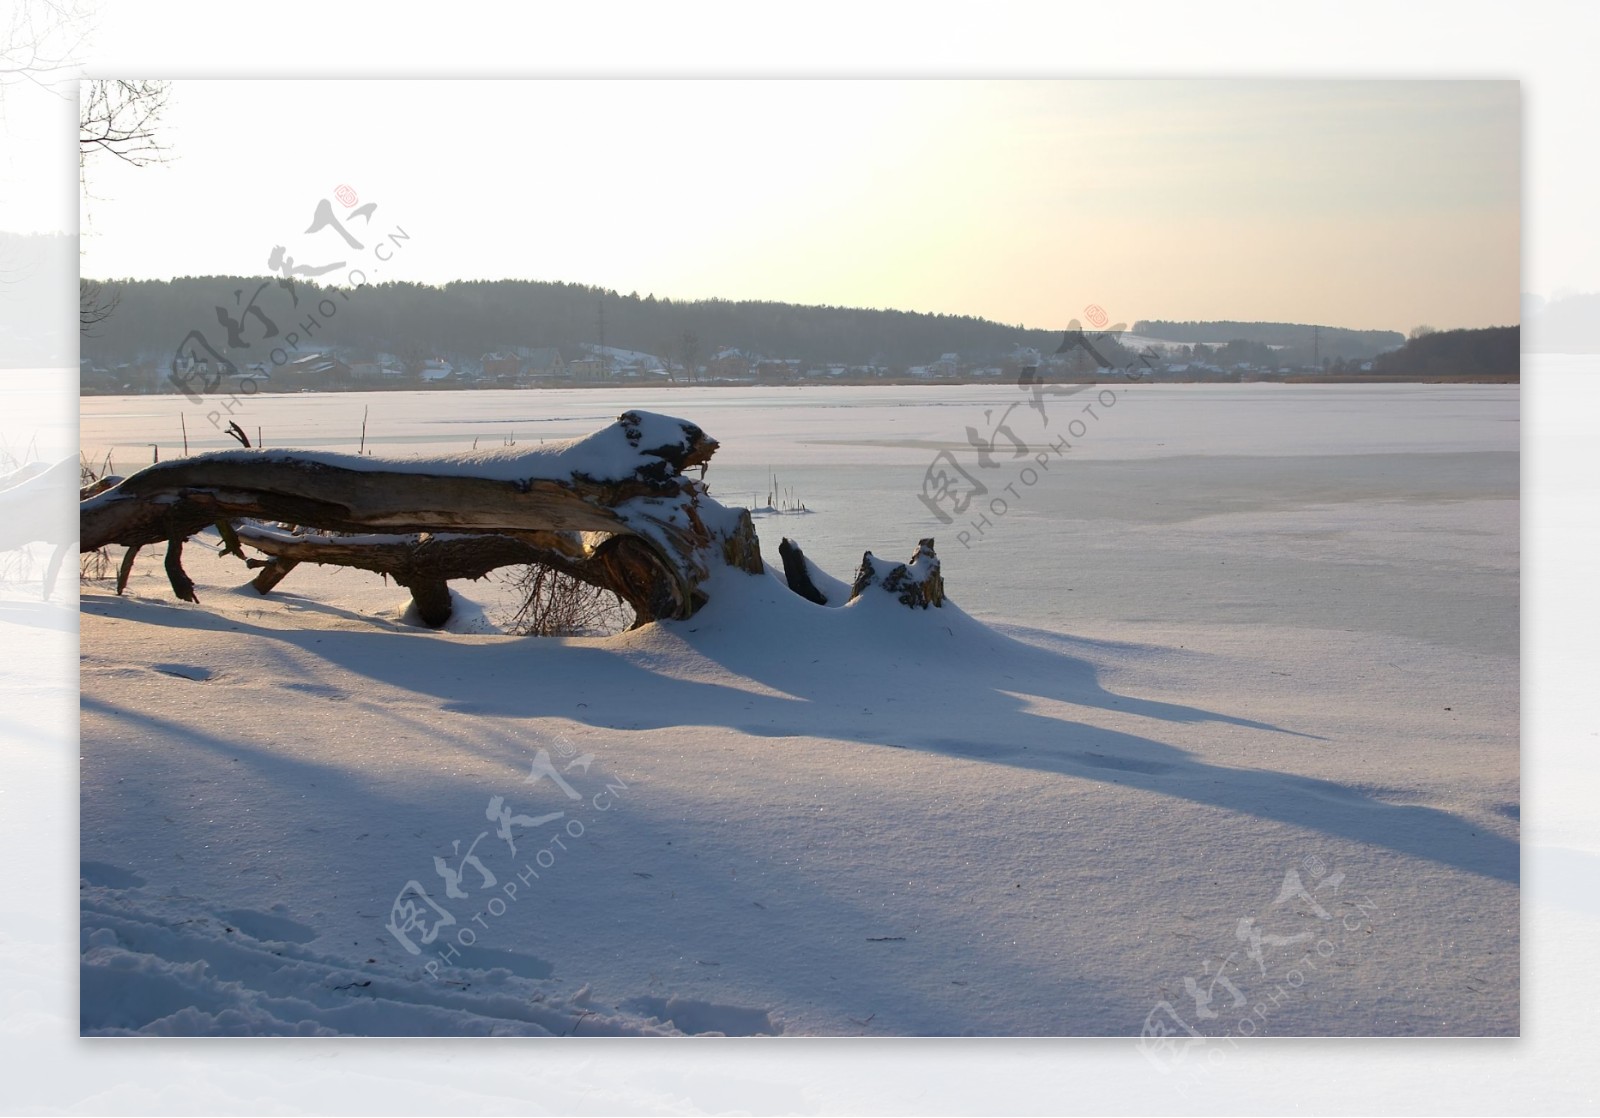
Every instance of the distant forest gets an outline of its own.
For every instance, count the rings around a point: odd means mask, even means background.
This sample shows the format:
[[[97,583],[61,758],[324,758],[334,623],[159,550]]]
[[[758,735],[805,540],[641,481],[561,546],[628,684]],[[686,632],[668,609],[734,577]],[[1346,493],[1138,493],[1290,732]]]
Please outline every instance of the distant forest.
[[[1381,355],[1372,361],[1373,374],[1428,377],[1465,376],[1519,376],[1521,364],[1520,326],[1428,332],[1412,338],[1399,349]]]
[[[273,277],[218,277],[155,281],[106,281],[100,299],[115,299],[109,315],[79,336],[58,295],[71,286],[78,261],[75,237],[0,233],[0,368],[32,368],[71,365],[77,341],[83,357],[102,367],[151,361],[164,367],[190,330],[201,330],[220,351],[230,348],[217,308],[242,323],[243,364],[268,359],[262,318],[302,337],[301,353],[325,347],[473,360],[505,346],[557,347],[570,358],[580,345],[603,342],[683,363],[686,349],[702,364],[722,347],[745,349],[751,356],[906,369],[954,352],[962,362],[999,362],[1019,347],[1052,353],[1062,338],[1061,328],[1030,330],[973,317],[749,301],[657,299],[581,285],[524,281],[455,282],[442,287],[386,283],[340,294],[297,280],[298,305]],[[1283,323],[1140,320],[1133,333],[1211,349],[1212,360],[1293,367],[1363,362],[1402,346],[1401,333]],[[1535,352],[1600,353],[1600,294],[1582,293],[1528,306],[1528,348]],[[337,311],[310,332],[299,328],[322,298],[333,298]],[[245,312],[253,297],[262,317]]]
[[[1053,353],[1063,331],[1024,329],[975,317],[719,299],[680,301],[567,283],[524,281],[457,281],[439,287],[389,282],[340,291],[297,280],[293,294],[273,278],[188,277],[170,281],[128,281],[105,284],[117,306],[82,342],[82,355],[102,365],[145,360],[167,361],[191,329],[203,332],[220,352],[230,345],[225,317],[234,321],[249,349],[229,353],[235,361],[264,360],[290,331],[300,335],[300,352],[325,348],[400,355],[418,350],[450,359],[474,360],[501,347],[554,347],[569,351],[596,343],[701,364],[723,348],[736,348],[752,356],[826,363],[907,367],[929,363],[950,352],[966,360],[998,358],[1022,346]],[[335,309],[331,316],[317,314],[324,299]]]
[[[1135,323],[1132,333],[1138,335],[1189,344],[1224,345],[1230,342],[1243,341],[1293,351],[1292,355],[1285,355],[1291,360],[1303,350],[1305,355],[1308,364],[1315,350],[1319,358],[1367,359],[1400,346],[1406,339],[1400,332],[1376,330],[1365,331],[1308,324],[1224,321],[1206,322],[1179,322],[1163,320],[1142,320]]]
[[[274,278],[225,276],[105,283],[115,309],[82,339],[82,356],[100,365],[167,360],[191,330],[200,330],[220,352],[229,348],[229,320],[245,344],[229,354],[240,365],[263,359],[291,333],[299,335],[299,353],[324,349],[370,354],[426,354],[467,362],[506,347],[558,347],[570,360],[579,346],[597,344],[649,353],[680,365],[703,363],[721,349],[738,349],[748,356],[799,360],[808,364],[873,365],[900,372],[953,353],[963,363],[1001,362],[1019,347],[1052,354],[1062,338],[1062,329],[1027,329],[970,316],[719,299],[684,301],[568,283],[529,281],[455,281],[439,287],[406,283],[382,283],[353,290],[322,287],[301,279],[291,290]],[[1155,320],[1136,323],[1134,333],[1227,348],[1230,359],[1268,365],[1368,359],[1405,341],[1399,333],[1279,323],[1176,323]],[[324,299],[335,313],[317,313]]]

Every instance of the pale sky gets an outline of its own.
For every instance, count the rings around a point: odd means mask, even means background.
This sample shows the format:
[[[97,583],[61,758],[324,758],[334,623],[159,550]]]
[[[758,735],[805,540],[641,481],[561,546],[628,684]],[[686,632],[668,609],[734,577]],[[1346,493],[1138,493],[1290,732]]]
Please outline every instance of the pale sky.
[[[84,218],[84,274],[111,278],[263,272],[275,244],[303,263],[331,262],[342,248],[330,230],[306,235],[317,202],[347,183],[372,211],[373,231],[401,228],[411,236],[378,279],[522,278],[579,282],[676,298],[764,299],[965,314],[1053,329],[1098,303],[1115,322],[1142,318],[1306,321],[1361,328],[1468,327],[1519,321],[1520,91],[1517,82],[1071,81],[223,81],[177,80],[165,128],[173,156],[167,165],[133,170],[102,159],[92,172]]]

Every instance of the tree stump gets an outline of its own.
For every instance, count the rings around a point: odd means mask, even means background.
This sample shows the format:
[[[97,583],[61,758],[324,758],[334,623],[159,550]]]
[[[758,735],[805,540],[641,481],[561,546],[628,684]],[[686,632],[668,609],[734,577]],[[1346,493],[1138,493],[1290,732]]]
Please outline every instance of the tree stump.
[[[804,555],[799,547],[786,537],[780,541],[779,550],[788,587],[801,596],[819,605],[827,605],[827,599],[815,585],[810,575]]]
[[[868,589],[875,586],[896,596],[901,603],[911,608],[943,607],[944,591],[939,560],[934,550],[934,538],[920,539],[917,552],[908,563],[895,563],[877,558],[869,551],[865,552],[853,583],[850,597],[853,601]]]

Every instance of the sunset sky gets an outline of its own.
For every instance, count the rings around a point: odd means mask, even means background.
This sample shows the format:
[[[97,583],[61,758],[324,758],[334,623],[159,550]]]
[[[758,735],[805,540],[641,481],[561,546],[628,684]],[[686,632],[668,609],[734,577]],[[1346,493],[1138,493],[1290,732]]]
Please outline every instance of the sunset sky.
[[[1514,324],[1519,318],[1520,92],[1517,82],[1063,81],[178,81],[165,122],[170,161],[138,170],[102,160],[92,170],[84,216],[84,274],[104,278],[264,272],[276,244],[305,264],[339,257],[331,230],[307,235],[315,205],[346,183],[372,211],[373,231],[403,228],[411,237],[377,281],[507,277],[580,282],[677,298],[763,299],[967,314],[1055,329],[1097,303],[1117,322],[1142,318],[1278,320],[1397,330]]]

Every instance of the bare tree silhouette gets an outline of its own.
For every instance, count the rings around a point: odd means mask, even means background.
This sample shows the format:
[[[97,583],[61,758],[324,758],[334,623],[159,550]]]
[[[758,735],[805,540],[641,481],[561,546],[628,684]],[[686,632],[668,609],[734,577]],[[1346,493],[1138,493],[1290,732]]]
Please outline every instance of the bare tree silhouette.
[[[157,80],[89,79],[82,82],[80,106],[80,171],[94,153],[107,153],[134,166],[144,166],[166,160],[167,148],[158,137],[158,127],[170,93],[169,83]]]

